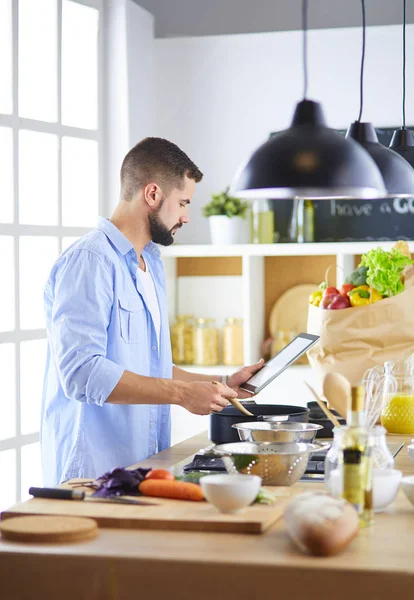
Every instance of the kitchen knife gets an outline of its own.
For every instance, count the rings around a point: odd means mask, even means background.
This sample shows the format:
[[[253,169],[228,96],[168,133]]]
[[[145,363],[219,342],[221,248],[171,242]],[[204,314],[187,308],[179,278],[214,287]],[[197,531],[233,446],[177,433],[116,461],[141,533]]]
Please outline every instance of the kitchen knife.
[[[125,504],[129,504],[147,506],[157,506],[157,503],[118,497],[103,498],[93,497],[82,491],[76,490],[56,488],[50,488],[30,487],[29,492],[33,497],[53,499],[72,500],[84,500],[90,502],[97,502],[101,503],[105,502]]]

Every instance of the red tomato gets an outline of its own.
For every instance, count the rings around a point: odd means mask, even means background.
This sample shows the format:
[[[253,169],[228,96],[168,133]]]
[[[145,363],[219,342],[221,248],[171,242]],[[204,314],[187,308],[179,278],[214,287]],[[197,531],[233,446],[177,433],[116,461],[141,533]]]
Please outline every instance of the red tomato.
[[[352,284],[343,284],[340,289],[340,294],[343,296],[347,296],[348,292],[355,288],[356,287]]]
[[[332,286],[325,288],[325,289],[323,293],[323,298],[324,298],[333,294],[339,294],[339,290],[335,287],[333,286]]]
[[[160,468],[156,469],[153,469],[146,474],[145,479],[152,479],[167,480],[171,481],[175,480],[175,478],[173,474],[169,471],[165,469]]]

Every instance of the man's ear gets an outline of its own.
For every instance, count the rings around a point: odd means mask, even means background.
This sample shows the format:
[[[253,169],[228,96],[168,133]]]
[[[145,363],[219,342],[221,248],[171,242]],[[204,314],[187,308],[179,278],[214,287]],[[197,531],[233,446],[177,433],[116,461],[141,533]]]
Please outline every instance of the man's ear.
[[[150,183],[145,186],[144,191],[144,199],[148,206],[152,208],[156,207],[159,203],[162,197],[162,193],[160,187],[154,183]]]

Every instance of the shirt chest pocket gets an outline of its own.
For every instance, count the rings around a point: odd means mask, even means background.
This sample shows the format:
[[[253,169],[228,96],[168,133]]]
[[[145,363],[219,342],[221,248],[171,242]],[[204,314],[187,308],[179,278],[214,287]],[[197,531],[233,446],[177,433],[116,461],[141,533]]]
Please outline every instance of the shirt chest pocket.
[[[143,339],[146,334],[146,330],[147,326],[146,321],[146,311],[141,299],[137,296],[123,296],[118,299],[120,326],[121,336],[126,343],[135,343]]]

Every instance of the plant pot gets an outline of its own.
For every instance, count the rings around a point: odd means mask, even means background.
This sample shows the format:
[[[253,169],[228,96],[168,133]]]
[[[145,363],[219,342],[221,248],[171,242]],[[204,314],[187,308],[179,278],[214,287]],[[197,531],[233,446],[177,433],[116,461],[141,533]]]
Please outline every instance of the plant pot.
[[[211,238],[211,243],[215,245],[240,244],[249,243],[250,239],[249,223],[247,219],[235,216],[230,218],[224,215],[218,215],[209,217],[210,232]]]

